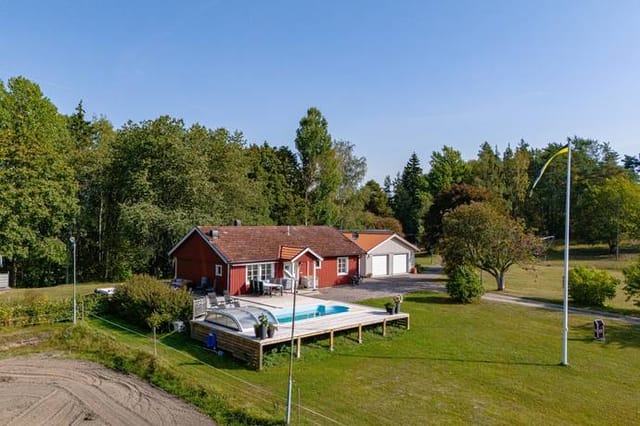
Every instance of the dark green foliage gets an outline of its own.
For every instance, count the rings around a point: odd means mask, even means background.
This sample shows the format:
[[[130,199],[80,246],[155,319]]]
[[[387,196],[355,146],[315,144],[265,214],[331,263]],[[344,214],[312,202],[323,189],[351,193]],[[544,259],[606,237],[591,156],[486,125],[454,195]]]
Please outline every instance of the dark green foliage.
[[[499,155],[497,147],[495,151],[488,142],[484,142],[481,146],[477,159],[469,162],[470,172],[473,177],[473,183],[474,185],[485,189],[498,195],[503,195],[505,188],[505,182],[504,165]]]
[[[576,210],[580,212],[577,218],[575,228],[579,229],[582,241],[590,243],[606,243],[609,247],[610,253],[614,252],[621,239],[632,238],[637,235],[640,228],[640,185],[635,179],[631,179],[627,176],[620,175],[604,179],[602,183],[588,185],[578,203]]]
[[[331,225],[336,224],[339,218],[339,209],[337,203],[337,195],[342,179],[342,173],[340,161],[336,151],[333,147],[333,142],[331,136],[328,132],[328,122],[317,108],[311,107],[300,121],[299,126],[296,132],[295,144],[300,156],[302,190],[304,197],[304,224]]]
[[[637,262],[623,269],[624,279],[625,283],[624,290],[627,295],[627,300],[634,298],[634,303],[636,306],[640,306],[640,285],[640,258]]]
[[[121,319],[138,326],[150,328],[148,320],[154,312],[161,317],[161,322],[157,325],[161,329],[168,329],[171,321],[181,320],[186,322],[191,319],[192,311],[192,298],[190,294],[181,290],[177,291],[147,275],[136,275],[118,287],[111,300],[111,311]]]
[[[60,283],[64,278],[64,267],[68,259],[68,230],[77,212],[77,184],[68,154],[73,145],[66,127],[66,120],[43,94],[37,85],[22,77],[9,79],[7,89],[0,81],[0,252],[8,263],[13,285],[35,287]]]
[[[640,177],[640,153],[637,157],[626,155],[624,157],[623,163],[625,168],[629,170],[634,172],[636,176],[636,179]]]
[[[443,221],[443,235],[438,246],[445,265],[458,265],[463,264],[472,265],[492,275],[496,279],[497,291],[505,290],[505,274],[514,264],[531,262],[541,251],[542,245],[539,238],[526,231],[522,221],[515,220],[490,204],[486,203],[472,203],[468,205],[462,205],[445,215]]]
[[[460,205],[470,204],[472,202],[481,202],[490,201],[495,198],[490,192],[485,189],[465,184],[458,184],[447,187],[447,189],[442,191],[436,196],[423,219],[424,225],[424,235],[423,240],[427,248],[434,250],[438,242],[442,236],[442,221],[445,214],[452,211]]]
[[[251,164],[250,179],[257,184],[264,187],[263,195],[269,206],[269,217],[274,224],[281,225],[287,225],[300,224],[304,222],[302,208],[303,202],[301,176],[298,163],[295,154],[287,147],[274,148],[265,143],[259,146],[253,145],[248,148]]]
[[[569,281],[569,287],[568,292],[573,301],[577,304],[585,306],[602,307],[605,301],[614,297],[616,293],[616,287],[620,282],[605,271],[592,268],[579,266],[570,270],[568,279]]]
[[[464,265],[459,265],[452,268],[448,273],[449,278],[446,285],[447,291],[450,297],[457,302],[465,304],[473,302],[479,299],[484,293],[484,288],[480,279],[479,275],[475,272],[473,267]]]
[[[417,154],[413,152],[401,175],[395,180],[395,191],[393,199],[393,205],[395,216],[401,223],[405,237],[412,242],[417,242],[422,233],[422,226],[420,219],[429,206],[431,199],[427,190],[427,181],[420,164]]]
[[[469,165],[463,160],[460,152],[450,147],[445,145],[440,152],[434,151],[431,156],[430,165],[430,170],[427,175],[428,189],[432,197],[436,197],[441,191],[445,190],[452,185],[468,182],[471,176]]]

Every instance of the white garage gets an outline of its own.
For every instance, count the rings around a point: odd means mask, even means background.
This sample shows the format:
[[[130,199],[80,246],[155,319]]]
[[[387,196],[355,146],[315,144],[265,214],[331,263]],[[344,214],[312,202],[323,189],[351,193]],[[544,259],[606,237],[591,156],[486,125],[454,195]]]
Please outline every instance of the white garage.
[[[415,261],[415,253],[418,249],[417,247],[398,235],[389,230],[366,230],[366,231],[343,233],[344,236],[350,239],[364,250],[367,254],[361,258],[360,267],[360,274],[366,276],[388,276],[408,273],[414,265]]]
[[[399,274],[403,274],[408,272],[408,256],[405,252],[405,254],[393,254],[393,268],[392,272],[394,275]]]
[[[388,275],[388,255],[379,255],[377,256],[371,256],[371,276],[383,276]]]

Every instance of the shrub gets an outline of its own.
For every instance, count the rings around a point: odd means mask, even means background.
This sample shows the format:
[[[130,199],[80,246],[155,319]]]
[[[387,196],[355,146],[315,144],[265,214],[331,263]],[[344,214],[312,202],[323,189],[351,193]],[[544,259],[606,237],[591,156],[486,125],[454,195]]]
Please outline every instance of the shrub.
[[[70,299],[52,300],[43,295],[35,293],[36,294],[29,294],[22,298],[17,300],[0,300],[0,325],[5,326],[19,326],[43,324],[47,323],[51,324],[59,322],[72,320],[72,304]]]
[[[605,300],[612,299],[616,293],[616,287],[620,281],[604,271],[593,268],[583,267],[579,266],[570,270],[568,279],[569,283],[569,287],[568,291],[570,296],[575,303],[580,305],[600,307],[604,306]]]
[[[460,265],[450,268],[449,279],[446,285],[447,291],[450,297],[456,301],[462,303],[470,303],[480,298],[484,292],[484,288],[478,275],[471,266],[464,265]]]
[[[634,297],[640,296],[640,257],[637,262],[623,269],[625,284],[624,290],[627,295],[627,301]],[[635,298],[634,303],[636,306],[640,306],[640,298]]]
[[[147,275],[136,275],[117,288],[111,300],[111,306],[113,313],[128,322],[143,327],[149,327],[148,320],[154,312],[162,317],[162,323],[158,325],[160,329],[167,329],[171,321],[178,320],[187,321],[191,319],[192,311],[192,298],[186,291],[173,290],[168,286]]]

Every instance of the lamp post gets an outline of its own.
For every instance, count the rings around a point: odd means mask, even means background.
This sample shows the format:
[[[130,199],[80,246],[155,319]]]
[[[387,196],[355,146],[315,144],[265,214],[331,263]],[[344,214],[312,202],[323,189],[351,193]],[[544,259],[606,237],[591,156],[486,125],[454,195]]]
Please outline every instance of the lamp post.
[[[294,280],[292,285],[293,293],[292,319],[291,326],[290,358],[289,363],[288,383],[287,402],[285,424],[290,426],[291,422],[291,407],[292,401],[293,379],[294,344],[296,306],[297,282],[298,280]]]
[[[72,245],[73,255],[73,323],[76,324],[77,320],[77,304],[76,281],[76,242],[74,237],[72,236],[69,240]]]

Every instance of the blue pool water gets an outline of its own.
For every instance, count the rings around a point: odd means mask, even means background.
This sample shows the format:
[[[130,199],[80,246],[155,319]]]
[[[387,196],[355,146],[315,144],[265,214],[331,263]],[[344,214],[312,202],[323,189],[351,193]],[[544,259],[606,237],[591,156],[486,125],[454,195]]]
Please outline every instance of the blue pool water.
[[[304,307],[296,310],[295,320],[297,321],[309,319],[317,317],[342,313],[346,312],[350,309],[347,306],[335,305],[328,306],[324,305],[316,305],[318,306]],[[274,312],[275,315],[279,323],[288,323],[292,322],[292,311],[290,310],[280,312]]]

